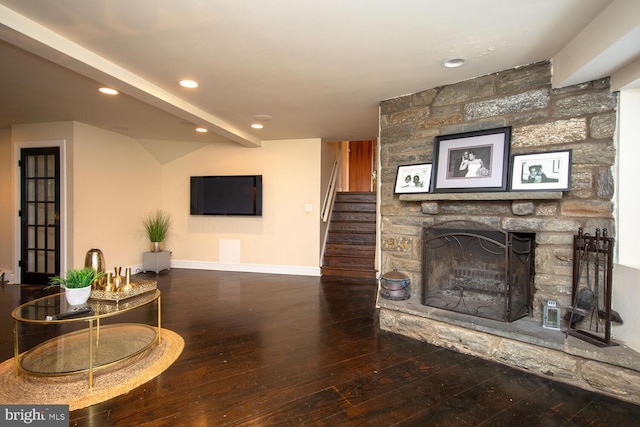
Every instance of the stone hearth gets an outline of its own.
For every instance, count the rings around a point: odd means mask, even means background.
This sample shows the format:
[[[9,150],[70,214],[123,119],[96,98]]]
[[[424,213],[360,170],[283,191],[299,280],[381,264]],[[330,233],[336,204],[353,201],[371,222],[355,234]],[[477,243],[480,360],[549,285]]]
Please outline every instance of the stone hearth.
[[[640,354],[623,345],[612,347],[598,347],[559,331],[542,328],[538,321],[528,318],[509,323],[475,317],[422,305],[419,299],[414,296],[405,301],[392,301],[379,298],[380,316],[380,328],[385,330],[459,352],[491,360],[558,381],[565,382],[589,390],[605,394],[640,405]]]

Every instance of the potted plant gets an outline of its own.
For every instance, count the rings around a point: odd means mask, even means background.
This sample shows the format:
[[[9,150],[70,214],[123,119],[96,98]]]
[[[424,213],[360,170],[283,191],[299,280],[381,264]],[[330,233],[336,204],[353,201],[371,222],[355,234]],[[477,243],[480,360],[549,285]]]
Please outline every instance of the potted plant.
[[[86,267],[81,269],[71,269],[67,270],[65,277],[55,276],[50,279],[50,286],[59,286],[65,289],[65,296],[69,305],[80,305],[86,303],[90,296],[92,285],[95,280],[101,277],[103,273],[95,271],[92,267]]]
[[[171,223],[171,218],[169,214],[161,210],[156,210],[155,212],[148,215],[143,219],[143,224],[145,231],[150,243],[151,252],[161,252],[163,249],[163,243],[169,231]]]

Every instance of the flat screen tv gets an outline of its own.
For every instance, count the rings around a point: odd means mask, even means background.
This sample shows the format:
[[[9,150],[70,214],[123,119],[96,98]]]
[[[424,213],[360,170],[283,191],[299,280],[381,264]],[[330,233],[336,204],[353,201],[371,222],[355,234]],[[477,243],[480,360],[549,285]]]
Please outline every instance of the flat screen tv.
[[[190,215],[233,215],[262,216],[262,175],[247,175],[243,176],[192,176],[190,184]]]

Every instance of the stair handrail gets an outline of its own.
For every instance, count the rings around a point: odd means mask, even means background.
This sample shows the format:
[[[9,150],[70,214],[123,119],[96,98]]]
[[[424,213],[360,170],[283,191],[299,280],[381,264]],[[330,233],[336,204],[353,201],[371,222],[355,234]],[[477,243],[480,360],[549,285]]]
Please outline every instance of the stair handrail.
[[[336,185],[339,172],[340,172],[341,168],[340,169],[342,154],[339,150],[334,163],[329,182],[326,191],[325,195],[322,209],[321,214],[322,221],[326,223],[329,219],[330,215],[332,211],[337,191]]]

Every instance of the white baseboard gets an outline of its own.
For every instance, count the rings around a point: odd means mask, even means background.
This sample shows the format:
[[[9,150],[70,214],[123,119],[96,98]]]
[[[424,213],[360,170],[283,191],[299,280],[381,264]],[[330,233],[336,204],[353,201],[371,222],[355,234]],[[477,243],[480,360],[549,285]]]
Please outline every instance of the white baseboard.
[[[15,283],[15,275],[9,270],[0,269],[0,280],[4,280],[4,282],[9,283]],[[4,274],[4,277],[2,277],[2,274]]]
[[[196,269],[222,271],[245,272],[292,275],[311,276],[321,276],[321,271],[319,267],[280,266],[280,265],[244,264],[235,264],[200,261],[181,261],[171,260],[170,264],[172,268]]]
[[[296,275],[305,276],[313,276],[317,277],[321,276],[321,271],[319,267],[282,266],[278,265],[246,264],[234,264],[213,262],[195,261],[176,261],[172,260],[170,263],[171,268],[197,269],[204,270],[222,271],[243,272],[274,274]],[[5,272],[4,281],[10,283],[15,283],[15,276],[12,272],[0,269],[0,273]],[[133,274],[142,272],[143,264],[139,264],[129,266]],[[123,274],[126,267],[122,267]]]

